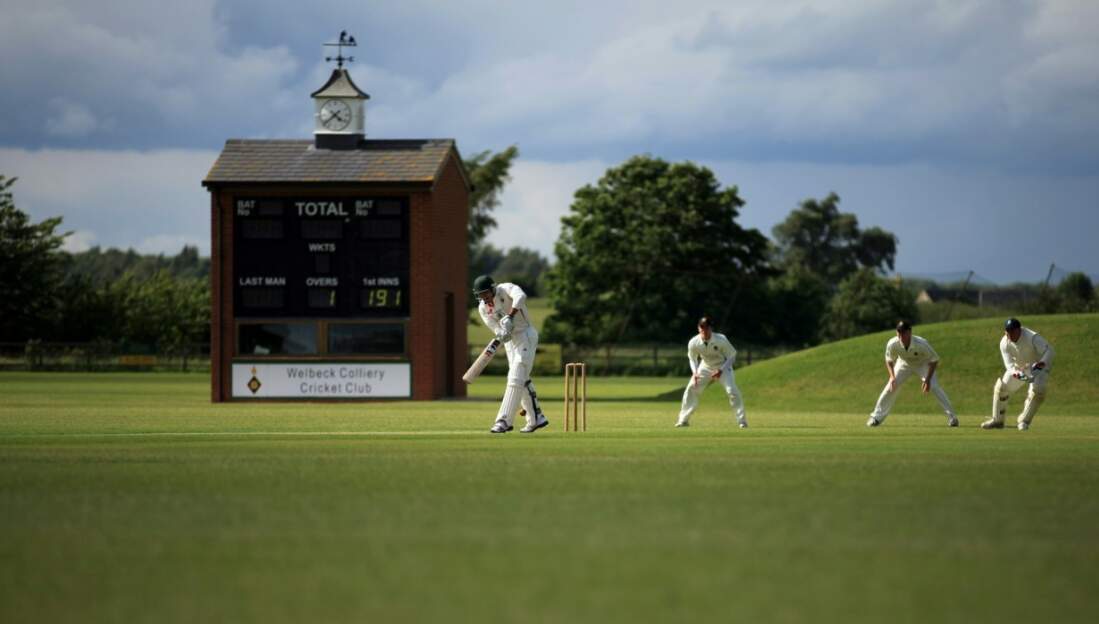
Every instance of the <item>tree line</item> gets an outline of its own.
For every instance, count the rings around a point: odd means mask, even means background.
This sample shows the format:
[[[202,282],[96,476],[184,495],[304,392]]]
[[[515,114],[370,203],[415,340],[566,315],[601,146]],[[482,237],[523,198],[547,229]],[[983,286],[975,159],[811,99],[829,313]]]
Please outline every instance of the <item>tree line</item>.
[[[890,278],[899,242],[895,235],[878,227],[862,227],[854,214],[841,212],[839,195],[806,199],[767,235],[737,223],[745,204],[736,186],[722,187],[711,170],[690,162],[672,163],[650,156],[637,156],[605,172],[598,182],[577,189],[556,241],[554,265],[535,251],[519,247],[502,250],[484,241],[496,224],[492,215],[519,151],[513,146],[499,152],[483,151],[464,161],[475,189],[470,204],[469,240],[470,276],[486,274],[522,285],[531,296],[548,296],[555,311],[544,326],[543,341],[583,345],[681,341],[700,315],[709,314],[724,331],[750,344],[801,347],[891,327],[899,319],[920,322],[914,285]],[[197,247],[186,247],[174,257],[98,248],[79,253],[64,253],[60,216],[34,223],[16,207],[11,189],[16,179],[0,177],[0,343],[35,339],[70,342],[105,341],[171,352],[208,339],[210,314],[209,259],[200,257]],[[1095,311],[1096,291],[1087,275],[1071,274],[1056,288],[1042,288],[1027,307],[1030,312]]]

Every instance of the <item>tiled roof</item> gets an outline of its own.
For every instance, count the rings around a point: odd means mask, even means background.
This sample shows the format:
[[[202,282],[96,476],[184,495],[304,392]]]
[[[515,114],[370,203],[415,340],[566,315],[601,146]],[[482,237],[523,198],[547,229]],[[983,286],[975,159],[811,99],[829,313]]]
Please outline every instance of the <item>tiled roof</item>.
[[[357,148],[344,150],[316,149],[312,140],[248,140],[232,139],[227,141],[222,152],[203,182],[206,186],[226,183],[277,182],[299,183],[308,182],[348,182],[433,184],[452,150],[465,178],[466,174],[452,139],[395,140],[361,140]]]

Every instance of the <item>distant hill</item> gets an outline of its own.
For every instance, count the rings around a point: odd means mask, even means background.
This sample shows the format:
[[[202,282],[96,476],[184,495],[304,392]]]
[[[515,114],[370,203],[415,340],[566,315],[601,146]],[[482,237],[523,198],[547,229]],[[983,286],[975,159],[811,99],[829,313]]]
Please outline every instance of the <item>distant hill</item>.
[[[737,377],[749,410],[817,411],[843,413],[865,418],[871,410],[888,376],[884,367],[884,345],[895,332],[887,331],[837,342],[771,359],[738,370]],[[1003,332],[999,319],[981,319],[917,326],[914,333],[928,339],[941,356],[940,381],[962,419],[962,426],[974,426],[990,412],[993,385],[1003,366],[997,344]],[[1024,316],[1023,323],[1049,339],[1056,351],[1048,398],[1038,416],[1099,416],[1099,384],[1094,383],[1099,370],[1093,355],[1099,352],[1099,314]],[[905,385],[893,413],[939,414],[939,407],[933,396],[921,394],[918,380],[910,379]],[[1013,396],[1008,412],[1018,414],[1024,395]],[[716,391],[711,399],[724,400]]]

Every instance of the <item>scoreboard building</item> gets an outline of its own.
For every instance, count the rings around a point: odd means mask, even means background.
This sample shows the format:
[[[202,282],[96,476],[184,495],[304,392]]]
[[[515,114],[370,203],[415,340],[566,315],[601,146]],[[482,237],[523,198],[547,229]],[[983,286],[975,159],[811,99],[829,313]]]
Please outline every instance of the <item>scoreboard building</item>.
[[[212,400],[357,400],[381,398],[432,399],[466,394],[460,379],[467,357],[467,226],[470,183],[453,139],[366,140],[364,130],[364,103],[369,97],[354,84],[342,64],[315,94],[314,140],[229,140],[203,183],[211,194],[212,318]]]

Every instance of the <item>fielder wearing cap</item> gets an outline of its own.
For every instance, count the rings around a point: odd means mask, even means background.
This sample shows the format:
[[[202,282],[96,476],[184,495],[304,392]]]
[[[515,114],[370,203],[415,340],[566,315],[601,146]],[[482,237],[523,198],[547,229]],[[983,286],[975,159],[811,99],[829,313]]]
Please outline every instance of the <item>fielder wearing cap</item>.
[[[496,419],[490,430],[491,433],[505,433],[512,430],[516,411],[522,406],[526,419],[526,424],[520,431],[524,433],[531,433],[549,424],[538,403],[534,384],[530,377],[538,341],[538,333],[529,321],[525,293],[519,286],[511,283],[495,283],[490,276],[483,275],[476,278],[473,285],[474,295],[479,298],[478,311],[484,323],[505,346],[509,367],[506,389]]]
[[[913,374],[921,376],[923,393],[933,392],[938,400],[948,419],[948,427],[958,427],[958,419],[944,390],[939,384],[935,375],[940,359],[938,355],[926,339],[913,335],[911,325],[902,320],[896,327],[896,335],[887,342],[885,350],[885,366],[888,372],[889,378],[866,424],[870,427],[878,426],[884,422],[897,399],[901,385]]]
[[[719,380],[723,384],[740,429],[748,427],[741,393],[735,382],[733,366],[737,352],[725,335],[712,331],[712,323],[708,317],[702,317],[698,323],[698,334],[688,342],[688,357],[692,375],[683,395],[681,408],[676,427],[688,427],[691,416],[697,407],[702,393],[711,382]]]
[[[1022,411],[1017,419],[1017,429],[1027,431],[1041,403],[1045,400],[1048,381],[1055,350],[1039,333],[1023,326],[1017,318],[1008,318],[1004,325],[1004,335],[999,343],[1005,370],[1004,374],[995,382],[992,417],[980,424],[983,429],[1003,429],[1007,402],[1012,394],[1028,383],[1030,387]]]

